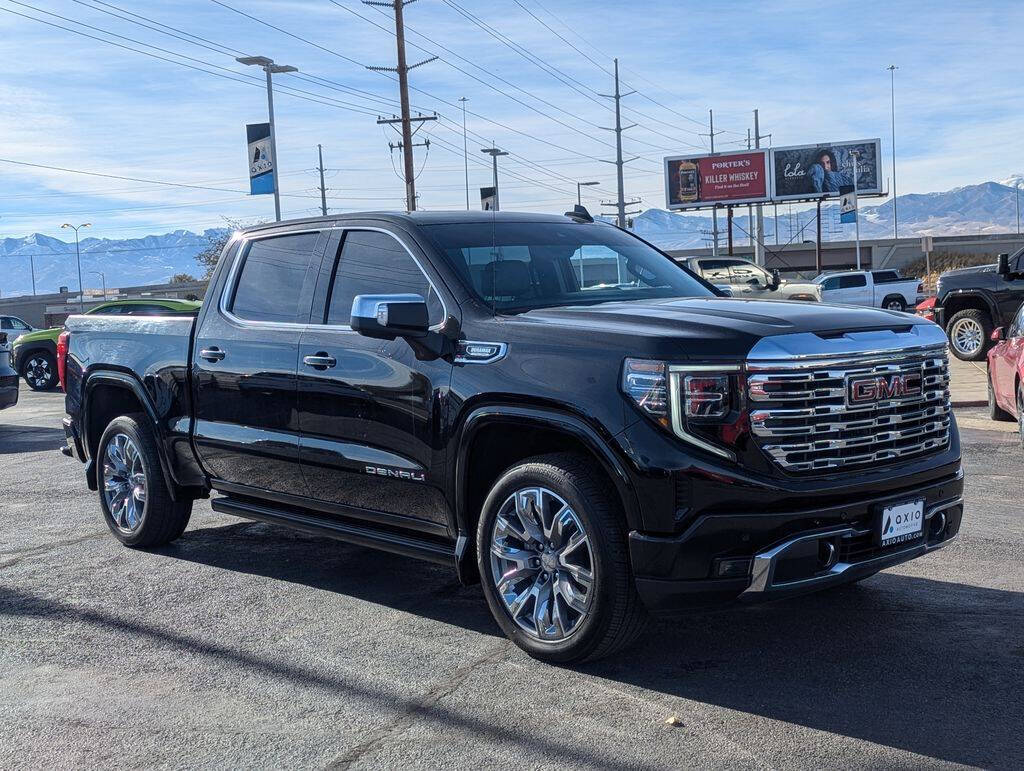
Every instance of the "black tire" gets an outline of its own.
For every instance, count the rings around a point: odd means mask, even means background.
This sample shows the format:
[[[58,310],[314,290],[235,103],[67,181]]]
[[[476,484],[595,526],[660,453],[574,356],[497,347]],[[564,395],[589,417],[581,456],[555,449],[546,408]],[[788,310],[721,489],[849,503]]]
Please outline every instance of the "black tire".
[[[99,442],[96,457],[96,471],[101,510],[108,528],[124,545],[137,548],[159,546],[170,542],[182,534],[187,526],[192,508],[192,500],[179,495],[177,500],[172,499],[160,465],[155,436],[144,415],[133,414],[115,418],[106,428]],[[139,522],[130,528],[120,526],[109,506],[105,489],[105,468],[108,464],[108,446],[119,436],[128,437],[137,449],[144,476],[144,503]]]
[[[56,360],[53,354],[44,350],[28,352],[24,358],[20,373],[31,390],[44,392],[54,389],[59,383]]]
[[[883,309],[902,312],[906,312],[906,304],[902,296],[896,295],[892,295],[885,298],[882,304]]]
[[[1017,403],[1018,423],[1019,439],[1022,450],[1024,450],[1024,383],[1018,384]]]
[[[988,406],[989,418],[995,421],[1005,422],[1012,421],[1013,417],[1007,412],[998,406],[995,397],[995,393],[991,378],[991,373],[987,376]]]
[[[950,350],[956,358],[965,361],[979,361],[984,359],[990,345],[990,338],[993,328],[992,322],[987,312],[976,309],[967,309],[958,312],[951,317],[947,325],[946,329]],[[961,325],[967,325],[977,324],[981,331],[981,338],[980,345],[976,348],[961,348],[958,342]]]
[[[494,484],[483,506],[477,530],[477,561],[487,602],[494,617],[508,638],[532,657],[548,662],[565,664],[600,658],[620,650],[636,640],[646,625],[647,615],[637,593],[629,560],[624,524],[625,520],[615,492],[608,481],[588,462],[576,455],[561,453],[531,458],[510,468]],[[530,635],[516,622],[498,591],[492,569],[491,552],[493,529],[500,510],[517,491],[536,487],[545,488],[564,500],[582,525],[589,542],[593,583],[587,613],[579,617],[571,632],[562,640],[546,641]],[[560,579],[557,565],[551,578],[565,582],[565,573]],[[550,593],[551,602],[557,605],[559,600]]]

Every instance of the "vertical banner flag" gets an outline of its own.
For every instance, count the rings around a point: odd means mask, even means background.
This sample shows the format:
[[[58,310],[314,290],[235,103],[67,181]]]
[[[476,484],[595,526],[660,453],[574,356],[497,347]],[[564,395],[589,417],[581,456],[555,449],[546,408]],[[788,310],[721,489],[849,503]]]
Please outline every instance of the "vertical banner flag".
[[[256,124],[247,124],[248,159],[250,180],[250,194],[274,194],[273,166],[274,161],[272,157],[270,145],[270,123],[258,123]]]
[[[844,185],[841,190],[840,205],[840,222],[843,224],[851,224],[857,222],[857,216],[858,204],[856,192],[849,186]]]
[[[493,186],[491,187],[484,187],[480,188],[480,193],[482,209],[485,211],[490,211],[494,209],[496,190]]]

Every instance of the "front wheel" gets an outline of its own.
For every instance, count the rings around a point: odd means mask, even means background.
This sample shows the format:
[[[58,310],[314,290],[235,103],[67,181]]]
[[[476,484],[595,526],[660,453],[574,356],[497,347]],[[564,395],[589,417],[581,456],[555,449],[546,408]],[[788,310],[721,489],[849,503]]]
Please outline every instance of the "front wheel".
[[[992,381],[992,375],[990,371],[987,378],[988,404],[989,418],[995,421],[1009,421],[1013,420],[1012,416],[1004,410],[998,406]]]
[[[647,616],[637,594],[627,552],[622,511],[608,482],[581,458],[565,453],[532,458],[509,469],[493,486],[483,506],[477,532],[477,560],[486,599],[494,617],[506,635],[532,657],[555,663],[569,663],[606,656],[630,644],[641,633]]]
[[[21,374],[30,388],[35,391],[50,391],[58,384],[58,376],[55,357],[47,351],[38,351],[26,355]]]
[[[967,309],[958,312],[952,316],[947,327],[950,348],[955,357],[964,361],[977,361],[984,358],[987,348],[989,336],[992,331],[992,322],[984,311],[976,309]]]
[[[144,415],[135,414],[116,418],[108,425],[99,442],[96,458],[96,470],[101,508],[108,528],[123,544],[133,547],[151,547],[165,544],[175,539],[186,529],[191,513],[192,501],[178,494],[176,501],[171,495],[160,466],[155,436]]]

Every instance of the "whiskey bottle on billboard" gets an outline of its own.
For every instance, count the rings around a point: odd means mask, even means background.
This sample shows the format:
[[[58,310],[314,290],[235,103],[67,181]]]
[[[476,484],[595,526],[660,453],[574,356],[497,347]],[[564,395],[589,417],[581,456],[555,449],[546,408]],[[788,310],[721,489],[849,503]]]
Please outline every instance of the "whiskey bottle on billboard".
[[[699,174],[697,162],[683,160],[679,162],[677,174],[678,198],[678,203],[696,203],[699,199]]]

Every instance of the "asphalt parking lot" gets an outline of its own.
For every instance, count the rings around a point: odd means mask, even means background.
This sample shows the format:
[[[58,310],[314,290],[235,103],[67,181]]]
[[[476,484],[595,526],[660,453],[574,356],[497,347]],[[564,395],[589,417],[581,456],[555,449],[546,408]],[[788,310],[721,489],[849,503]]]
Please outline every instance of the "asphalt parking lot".
[[[959,410],[967,477],[965,520],[958,545],[850,587],[764,606],[706,613],[654,626],[640,645],[613,659],[565,670],[532,661],[499,634],[477,587],[464,588],[439,567],[212,513],[207,502],[197,504],[189,529],[177,543],[154,551],[126,550],[109,535],[77,462],[60,455],[63,395],[23,391],[20,405],[0,413],[0,762],[2,768],[81,767],[601,767],[614,768],[744,767],[909,767],[962,765],[1019,769],[1024,763],[1024,460],[1011,425],[990,423],[979,408]]]

